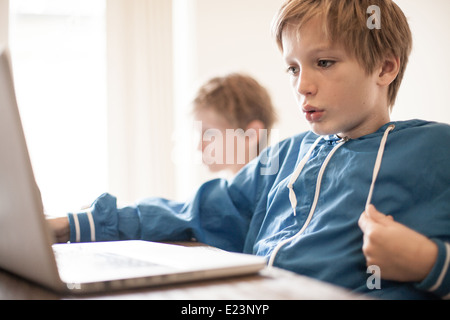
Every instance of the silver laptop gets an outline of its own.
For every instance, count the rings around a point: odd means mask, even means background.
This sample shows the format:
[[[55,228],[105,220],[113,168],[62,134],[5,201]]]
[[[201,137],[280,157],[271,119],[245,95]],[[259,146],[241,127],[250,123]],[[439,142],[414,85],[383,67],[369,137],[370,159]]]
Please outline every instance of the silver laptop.
[[[17,106],[8,51],[0,47],[0,235],[0,268],[59,292],[80,293],[87,293],[129,288],[160,285],[256,273],[265,267],[267,261],[261,257],[232,253],[206,247],[188,247],[140,241],[128,241],[101,243],[52,245],[53,241],[52,235],[46,224],[41,197],[35,181]]]

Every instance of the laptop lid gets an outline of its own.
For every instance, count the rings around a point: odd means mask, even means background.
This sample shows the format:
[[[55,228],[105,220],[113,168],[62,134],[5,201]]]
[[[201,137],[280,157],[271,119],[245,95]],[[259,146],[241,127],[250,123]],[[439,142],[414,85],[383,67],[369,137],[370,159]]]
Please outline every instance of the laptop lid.
[[[58,278],[56,264],[54,259],[42,259],[39,257],[51,257],[51,245],[52,240],[43,217],[43,208],[39,190],[36,184],[32,169],[16,101],[9,52],[4,48],[0,48],[0,148],[1,152],[0,161],[0,267],[19,275],[57,289],[63,285]]]
[[[139,241],[129,241],[110,243],[100,243],[52,246],[53,238],[46,223],[40,193],[35,181],[15,96],[11,65],[8,51],[0,48],[0,235],[0,268],[4,269],[57,291],[82,293],[174,283],[245,274],[254,273],[264,268],[266,261],[261,257],[197,248],[185,248],[163,244],[157,244]],[[62,269],[55,259],[54,250],[57,246],[63,254],[66,249],[77,249],[85,257],[89,250],[104,259],[106,253],[115,259],[120,256],[138,262],[139,268],[120,269],[116,272],[108,265],[109,276],[105,278],[105,269],[100,268],[96,278],[95,268],[78,266],[74,267],[74,263],[69,263],[68,269]],[[85,273],[79,274],[80,270],[89,270],[89,274]],[[80,260],[75,256],[75,263]]]

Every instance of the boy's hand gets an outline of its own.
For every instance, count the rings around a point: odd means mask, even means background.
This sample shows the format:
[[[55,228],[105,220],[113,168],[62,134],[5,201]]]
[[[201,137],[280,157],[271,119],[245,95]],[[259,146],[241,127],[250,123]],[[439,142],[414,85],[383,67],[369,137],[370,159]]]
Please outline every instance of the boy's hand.
[[[47,218],[47,223],[52,231],[53,231],[54,236],[57,243],[64,243],[69,241],[70,239],[70,228],[69,221],[67,217],[62,217],[60,218]]]
[[[394,221],[391,216],[387,216],[377,211],[374,206],[370,206],[368,210],[362,214],[359,221],[359,225],[364,234],[363,252],[366,258],[367,266],[376,265],[380,267],[382,279],[407,282],[420,282],[428,275],[436,261],[438,252],[437,245],[426,237],[403,225]]]

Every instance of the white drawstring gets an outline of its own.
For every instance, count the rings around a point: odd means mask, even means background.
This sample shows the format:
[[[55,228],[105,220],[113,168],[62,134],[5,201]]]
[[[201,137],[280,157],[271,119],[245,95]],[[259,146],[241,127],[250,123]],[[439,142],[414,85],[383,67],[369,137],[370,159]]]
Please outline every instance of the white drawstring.
[[[283,246],[301,236],[308,226],[311,221],[317,205],[320,193],[321,184],[323,175],[328,164],[331,159],[336,151],[348,141],[348,139],[343,139],[330,153],[327,157],[323,164],[319,173],[316,185],[315,195],[313,203],[308,217],[301,230],[294,236],[281,242],[277,246],[274,250],[270,258],[268,265],[269,268],[272,267],[276,256],[278,252]],[[310,150],[307,155],[302,161],[299,165],[300,171],[298,168],[294,174],[289,185],[289,189],[294,193],[294,202],[290,194],[291,204],[295,213],[297,202],[295,193],[292,186],[298,178],[305,164],[309,159],[314,149],[317,145],[321,139],[318,139]],[[305,160],[305,163],[302,162]]]
[[[388,137],[389,133],[395,129],[395,125],[390,125],[386,131],[385,132],[381,142],[374,168],[373,178],[366,204],[366,213],[368,209],[368,208],[371,203],[372,198],[375,185],[381,165],[384,153],[385,147]]]
[[[269,268],[273,267],[276,256],[282,247],[300,237],[304,232],[310,223],[314,214],[318,202],[323,174],[329,162],[334,155],[336,151],[346,143],[349,139],[343,139],[330,153],[327,157],[322,166],[317,179],[314,201],[307,219],[302,228],[296,235],[279,243],[275,248],[270,257],[268,265]],[[294,184],[298,178],[306,163],[309,159],[312,153],[323,137],[317,139],[304,158],[303,158],[298,167],[294,172],[289,183],[288,187],[290,191],[289,197],[294,211],[294,215],[296,215],[297,198],[293,189]],[[395,129],[395,125],[390,125],[385,132],[381,142],[374,168],[373,178],[367,201],[366,207],[370,205],[376,180],[380,169],[388,136],[391,131]]]
[[[324,137],[319,137],[311,147],[308,152],[305,156],[301,161],[297,168],[294,172],[288,185],[289,191],[289,196],[292,208],[293,208],[294,212],[294,216],[296,216],[297,198],[295,192],[293,188],[294,183],[296,182],[305,165],[310,158],[312,154],[312,153],[318,144],[323,138]]]

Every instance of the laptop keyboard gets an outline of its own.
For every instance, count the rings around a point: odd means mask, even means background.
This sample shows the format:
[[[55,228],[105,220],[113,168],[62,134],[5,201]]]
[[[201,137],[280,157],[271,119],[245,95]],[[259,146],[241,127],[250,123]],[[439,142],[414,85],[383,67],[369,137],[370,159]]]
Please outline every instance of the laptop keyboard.
[[[74,244],[70,245],[54,245],[53,249],[58,268],[59,274],[63,282],[70,283],[99,283],[126,279],[136,281],[132,279],[146,279],[151,276],[157,276],[163,274],[169,273],[174,270],[167,267],[162,264],[152,262],[134,257],[129,256],[125,253],[111,251],[107,251],[91,246]]]
[[[116,254],[107,252],[99,252],[88,250],[85,248],[77,246],[55,246],[53,249],[58,266],[63,267],[100,268],[145,268],[157,266],[157,264],[147,261],[137,259]]]

